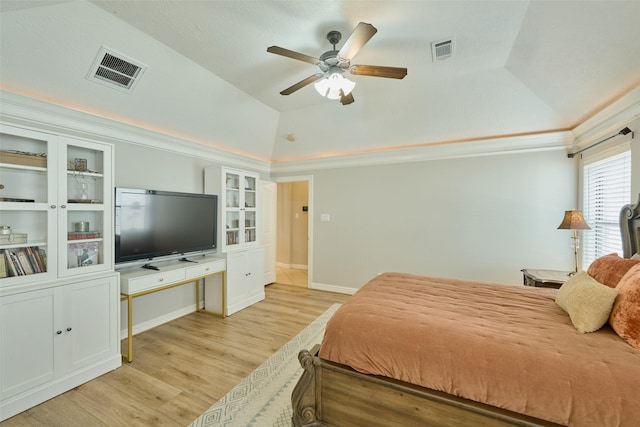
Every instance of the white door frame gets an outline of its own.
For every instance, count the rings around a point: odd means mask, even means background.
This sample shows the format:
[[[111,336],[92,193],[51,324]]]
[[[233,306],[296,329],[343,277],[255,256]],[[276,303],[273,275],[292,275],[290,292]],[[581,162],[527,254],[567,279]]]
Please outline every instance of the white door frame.
[[[298,176],[291,176],[271,177],[270,179],[274,182],[278,183],[297,182],[308,182],[308,247],[308,258],[307,262],[308,268],[308,278],[307,287],[311,288],[313,273],[313,199],[313,175],[300,175]]]

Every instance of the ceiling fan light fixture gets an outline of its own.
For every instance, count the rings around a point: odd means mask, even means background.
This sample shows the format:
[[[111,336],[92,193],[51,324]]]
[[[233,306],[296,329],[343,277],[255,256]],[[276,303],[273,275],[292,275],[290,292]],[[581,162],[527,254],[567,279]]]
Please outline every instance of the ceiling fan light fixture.
[[[322,96],[332,100],[340,99],[342,95],[340,94],[348,95],[355,88],[356,83],[342,76],[340,72],[334,72],[327,77],[320,80],[315,83],[314,86],[318,93]]]

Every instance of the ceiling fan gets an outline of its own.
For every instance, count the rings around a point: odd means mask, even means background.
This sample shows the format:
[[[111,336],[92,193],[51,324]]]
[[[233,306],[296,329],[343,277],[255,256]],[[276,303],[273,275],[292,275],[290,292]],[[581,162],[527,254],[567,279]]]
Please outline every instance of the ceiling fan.
[[[339,99],[343,106],[355,102],[351,91],[356,84],[341,76],[347,71],[353,75],[358,75],[402,79],[407,75],[407,69],[395,67],[350,64],[352,59],[377,31],[373,25],[366,23],[360,22],[346,41],[340,50],[336,50],[336,44],[342,39],[342,34],[337,31],[330,31],[327,35],[327,39],[334,49],[325,52],[318,58],[276,46],[267,47],[267,52],[314,64],[319,68],[320,72],[312,75],[280,92],[281,95],[288,95],[314,82],[317,91],[323,96],[333,99]]]

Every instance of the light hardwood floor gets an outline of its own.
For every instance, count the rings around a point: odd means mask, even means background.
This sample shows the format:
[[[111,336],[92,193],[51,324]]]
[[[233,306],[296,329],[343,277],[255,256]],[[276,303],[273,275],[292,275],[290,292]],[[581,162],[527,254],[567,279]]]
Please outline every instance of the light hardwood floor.
[[[200,313],[194,313],[134,336],[134,360],[115,370],[0,423],[1,427],[34,426],[42,427],[143,426],[186,426],[244,378],[272,354],[334,303],[344,302],[349,296],[281,284],[266,286],[266,300],[223,319]]]
[[[303,269],[296,269],[280,267],[276,267],[276,283],[287,284],[308,288],[308,274],[307,270]]]

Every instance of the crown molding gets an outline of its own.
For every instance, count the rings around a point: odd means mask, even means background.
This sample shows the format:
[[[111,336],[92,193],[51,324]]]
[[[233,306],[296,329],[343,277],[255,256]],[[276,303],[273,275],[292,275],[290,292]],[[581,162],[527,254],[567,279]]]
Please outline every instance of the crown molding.
[[[623,97],[609,105],[582,123],[574,127],[572,131],[576,138],[573,150],[577,151],[587,146],[596,141],[607,137],[618,132],[624,127],[629,125],[640,117],[640,85]],[[637,133],[640,129],[631,129]]]
[[[458,142],[373,152],[344,155],[327,158],[304,159],[271,164],[271,175],[277,175],[302,173],[316,170],[403,163],[460,158],[555,150],[567,150],[572,144],[574,138],[572,132],[565,130],[544,133],[497,137]]]
[[[269,175],[269,162],[251,158],[210,146],[109,119],[100,116],[7,91],[3,90],[0,93],[0,120],[5,123],[16,126],[28,127],[40,131],[112,143],[126,143],[139,145],[213,161],[239,168],[255,171],[265,175]]]

